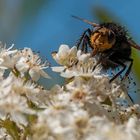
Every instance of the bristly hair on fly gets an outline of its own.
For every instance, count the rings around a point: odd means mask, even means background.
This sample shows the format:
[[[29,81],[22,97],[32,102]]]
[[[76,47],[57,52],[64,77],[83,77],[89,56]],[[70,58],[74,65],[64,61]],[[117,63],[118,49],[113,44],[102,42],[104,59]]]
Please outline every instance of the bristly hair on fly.
[[[133,64],[133,60],[131,57],[131,51],[132,47],[138,50],[140,50],[140,46],[138,45],[129,37],[126,29],[118,24],[113,22],[107,22],[99,24],[91,22],[87,20],[76,16],[71,16],[86,23],[91,25],[92,28],[91,29],[89,28],[84,31],[78,41],[76,45],[77,47],[77,49],[81,49],[83,52],[87,53],[89,49],[87,48],[91,48],[90,49],[91,54],[93,57],[97,55],[99,56],[99,60],[97,64],[97,65],[101,64],[104,69],[114,69],[118,67],[121,67],[120,71],[119,71],[110,79],[110,83],[111,82],[121,75],[125,72],[124,76],[122,76],[121,81],[122,81],[127,78],[131,70]],[[126,62],[129,62],[129,65],[126,64]]]

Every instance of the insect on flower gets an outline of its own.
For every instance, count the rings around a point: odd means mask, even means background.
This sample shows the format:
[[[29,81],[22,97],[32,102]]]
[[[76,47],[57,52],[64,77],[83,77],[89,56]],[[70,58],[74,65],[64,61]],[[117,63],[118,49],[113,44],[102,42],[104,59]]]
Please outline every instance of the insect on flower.
[[[119,66],[122,66],[122,69],[111,78],[110,81],[111,82],[124,72],[126,70],[125,74],[124,75],[121,80],[124,80],[129,74],[131,70],[133,64],[133,60],[131,57],[131,47],[135,48],[139,50],[140,50],[140,46],[139,46],[131,39],[127,36],[127,31],[121,26],[117,24],[112,22],[108,22],[99,24],[94,23],[82,18],[80,18],[76,16],[71,16],[73,17],[89,24],[93,27],[93,29],[89,29],[89,28],[84,31],[77,43],[77,46],[78,50],[81,46],[81,50],[85,52],[87,52],[89,47],[92,51],[92,56],[98,55],[99,57],[99,61],[97,65],[100,64],[102,65],[104,69],[115,68]],[[130,62],[128,69],[125,63],[126,62]]]

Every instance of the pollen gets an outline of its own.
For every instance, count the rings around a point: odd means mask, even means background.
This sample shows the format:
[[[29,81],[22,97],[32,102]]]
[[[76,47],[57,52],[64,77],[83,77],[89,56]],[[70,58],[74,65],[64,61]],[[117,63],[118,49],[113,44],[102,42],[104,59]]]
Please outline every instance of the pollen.
[[[82,91],[77,90],[77,91],[74,92],[72,96],[72,100],[78,100],[76,101],[84,100],[84,99],[86,95],[86,93]]]

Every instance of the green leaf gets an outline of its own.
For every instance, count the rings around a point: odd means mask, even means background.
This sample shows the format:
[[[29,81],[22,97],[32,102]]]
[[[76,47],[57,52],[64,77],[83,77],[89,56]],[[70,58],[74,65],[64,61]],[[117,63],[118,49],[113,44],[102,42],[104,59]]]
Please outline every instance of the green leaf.
[[[20,140],[20,136],[19,133],[20,135],[20,130],[14,121],[10,120],[10,118],[5,119],[7,120],[0,120],[0,127],[4,127],[7,131],[7,132],[13,139],[14,140]]]

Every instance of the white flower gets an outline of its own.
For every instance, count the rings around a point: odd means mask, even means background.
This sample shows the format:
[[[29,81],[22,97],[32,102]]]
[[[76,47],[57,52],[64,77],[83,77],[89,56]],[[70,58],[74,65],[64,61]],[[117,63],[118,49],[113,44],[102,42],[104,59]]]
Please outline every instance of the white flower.
[[[75,46],[70,49],[68,45],[61,45],[58,52],[56,52],[52,53],[52,55],[55,60],[58,64],[63,65],[68,67],[74,65],[72,64],[76,63],[77,59],[76,60],[77,50],[76,46]]]
[[[81,50],[77,50],[75,46],[70,49],[67,45],[63,45],[61,46],[60,47],[58,53],[54,53],[53,56],[53,57],[56,61],[58,63],[62,65],[64,66],[62,66],[52,67],[52,70],[56,72],[60,72],[62,77],[69,78],[76,77],[74,76],[79,76],[90,77],[94,75],[99,75],[101,71],[101,67],[99,66],[96,67],[97,61],[98,58],[94,58],[90,56],[92,55],[89,53],[84,54]]]
[[[7,115],[10,114],[11,119],[15,121],[15,122],[20,124],[27,125],[28,123],[26,116],[28,114],[35,114],[35,112],[31,109],[28,107],[27,100],[23,97],[16,94],[10,94],[10,95],[0,101],[0,114],[2,118],[6,118]]]
[[[39,85],[33,83],[30,81],[26,82],[22,79],[14,77],[12,74],[5,79],[1,80],[0,91],[0,99],[2,99],[8,96],[9,96],[10,93],[14,93],[18,95],[27,97],[28,99],[29,100],[36,104],[37,106],[38,104],[38,107],[46,105],[48,102],[48,94],[52,93],[51,92],[44,89],[42,88],[44,87],[38,86]]]
[[[77,58],[78,60],[83,62],[87,62],[87,61],[91,56],[91,54],[89,53],[84,54],[86,53],[82,53],[81,49],[80,51],[79,49],[77,52]]]
[[[13,69],[16,62],[17,62],[17,61],[19,57],[15,54],[19,51],[17,49],[13,50],[12,49],[14,45],[13,45],[7,49],[6,50],[6,46],[3,46],[0,42],[0,68],[4,69],[11,68]]]
[[[0,128],[0,139],[2,140],[6,139],[7,140],[11,140],[13,138],[7,133],[6,129],[2,128]]]
[[[69,108],[65,107],[67,108],[62,108],[58,109],[50,108],[47,109],[42,112],[38,113],[38,120],[34,127],[32,127],[36,130],[34,136],[35,140],[36,139],[40,137],[37,135],[40,131],[39,127],[40,128],[45,128],[43,134],[44,139],[46,139],[49,137],[55,138],[56,140],[58,139],[63,140],[67,139],[78,140],[76,139],[80,136],[77,136],[81,133],[80,132],[84,130],[89,117],[87,113],[87,112],[82,109],[73,110],[72,108],[68,107]],[[49,132],[51,133],[46,133]],[[42,134],[41,137],[42,139]]]
[[[17,79],[11,75],[10,76],[5,79],[4,78],[1,82],[0,91],[0,114],[1,118],[7,118],[5,117],[9,114],[13,120],[18,123],[27,124],[27,122],[25,114],[33,114],[36,112],[29,108],[27,101],[27,98],[21,95],[25,95],[28,93],[23,93],[28,91],[24,89],[23,82],[23,81]],[[32,91],[33,93],[33,90]]]
[[[80,128],[75,130],[77,130],[77,132],[80,132],[79,135],[77,134],[78,137],[80,134],[80,139],[85,140],[117,140],[123,140],[127,137],[128,140],[139,140],[139,136],[140,129],[137,127],[135,127],[137,123],[138,125],[140,122],[139,120],[131,118],[128,122],[132,120],[134,121],[134,126],[131,126],[131,130],[130,128],[128,133],[127,131],[128,127],[127,128],[127,123],[125,124],[115,124],[111,122],[107,119],[104,117],[99,117],[96,116],[89,118],[86,123],[85,129],[81,131]]]
[[[90,102],[97,100],[100,102],[104,102],[107,97],[111,92],[111,84],[109,83],[109,79],[106,77],[96,77],[88,78],[88,79],[80,77],[76,77],[75,79],[74,77],[74,80],[66,85],[67,90],[69,90],[72,94],[73,92],[73,99],[75,96],[75,99],[79,97],[80,100],[83,101],[81,100],[86,100]],[[81,95],[78,95],[79,94]]]
[[[92,58],[86,58],[88,59],[83,59],[83,61],[81,60],[82,61],[78,61],[78,63],[72,67],[68,68],[64,71],[62,71],[60,75],[63,77],[67,78],[71,78],[76,76],[89,77],[96,75],[102,74],[99,72],[101,71],[101,67],[99,66],[95,68],[96,64],[96,59]]]
[[[29,82],[28,82],[23,86],[20,88],[24,89],[24,93],[27,97],[29,100],[30,100],[40,108],[46,108],[46,107],[50,101],[49,98],[49,97],[52,92],[50,90],[46,90],[42,88],[44,87],[38,86]],[[18,85],[17,88],[19,88]]]
[[[21,54],[19,55],[21,55],[20,59],[18,61],[15,66],[19,72],[23,73],[23,76],[25,72],[29,72],[28,73],[33,81],[37,81],[40,77],[41,76],[42,76],[46,78],[50,78],[48,74],[43,70],[47,68],[48,68],[48,64],[47,61],[43,63],[42,64],[41,58],[37,55],[39,54],[34,54],[30,48],[25,48],[20,52]]]
[[[28,113],[26,114],[34,112],[32,111],[28,108],[27,101],[25,98],[15,94],[10,94],[9,96],[0,101],[0,112],[3,113],[8,114],[6,113],[15,114],[17,111],[17,113],[19,112],[24,113]]]

